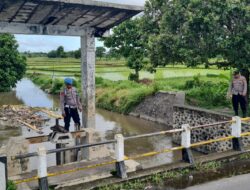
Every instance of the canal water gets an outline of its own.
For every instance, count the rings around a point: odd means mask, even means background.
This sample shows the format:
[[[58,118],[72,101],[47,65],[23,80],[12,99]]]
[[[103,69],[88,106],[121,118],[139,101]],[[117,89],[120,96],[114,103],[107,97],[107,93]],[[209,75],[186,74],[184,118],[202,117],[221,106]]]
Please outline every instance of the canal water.
[[[96,130],[100,133],[102,140],[106,140],[113,139],[115,134],[121,133],[125,136],[130,136],[155,132],[169,129],[166,126],[129,116],[122,115],[115,113],[99,109],[97,109],[96,118]],[[59,96],[51,95],[47,94],[43,91],[30,80],[26,78],[18,82],[15,89],[11,92],[7,93],[0,93],[0,105],[16,105],[21,104],[33,107],[43,107],[56,110],[60,113],[59,106]],[[165,148],[169,148],[173,146],[171,136],[156,136],[152,137],[126,141],[125,146],[125,153],[127,156],[131,156],[152,151],[161,150]],[[173,162],[180,160],[180,152],[175,152],[173,153],[168,153],[152,157],[137,161],[145,168]],[[14,129],[0,126],[0,146],[6,143],[9,138],[15,136],[21,136],[25,137],[38,136],[38,134],[29,130],[24,127]],[[57,165],[55,155],[48,155],[49,166]],[[50,122],[43,128],[43,133],[47,134],[51,133],[50,128],[54,123]],[[29,169],[36,169],[36,158],[32,158],[30,161]],[[54,149],[56,145],[49,143],[43,143],[47,149]],[[36,150],[39,144],[30,145],[29,150],[31,152]],[[72,123],[71,130],[73,130],[73,120]],[[63,121],[61,121],[60,125],[63,125]]]

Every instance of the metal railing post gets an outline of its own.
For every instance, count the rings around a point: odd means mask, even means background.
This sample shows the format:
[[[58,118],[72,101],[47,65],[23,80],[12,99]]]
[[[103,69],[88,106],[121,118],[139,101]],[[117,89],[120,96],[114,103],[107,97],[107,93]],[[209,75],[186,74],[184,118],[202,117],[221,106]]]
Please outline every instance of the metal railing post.
[[[39,189],[42,190],[49,190],[49,188],[47,176],[47,152],[45,147],[39,147],[38,150],[38,175]]]
[[[8,178],[7,169],[7,157],[5,156],[0,156],[0,189],[7,189]]]
[[[231,131],[232,129],[231,133],[234,138],[232,140],[233,150],[239,151],[243,151],[244,150],[243,145],[241,138],[242,127],[241,122],[241,118],[237,116],[236,116],[232,118],[233,122],[231,126]]]
[[[191,164],[194,164],[194,160],[192,152],[190,146],[191,148],[191,129],[189,125],[188,124],[184,124],[183,126],[182,124],[182,131],[183,129],[181,136],[182,137],[181,142],[181,146],[185,147],[182,150],[182,160]]]
[[[123,179],[126,178],[127,178],[126,168],[124,160],[124,138],[122,134],[116,134],[115,137],[116,141],[117,141],[115,145],[116,164],[116,168],[117,176]]]

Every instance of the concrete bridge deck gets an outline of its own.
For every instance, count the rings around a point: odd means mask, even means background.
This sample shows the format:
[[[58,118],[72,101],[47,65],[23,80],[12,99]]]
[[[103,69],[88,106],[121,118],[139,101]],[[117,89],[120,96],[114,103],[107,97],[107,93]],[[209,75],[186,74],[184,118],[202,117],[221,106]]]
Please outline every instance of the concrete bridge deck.
[[[188,163],[182,162],[178,162],[147,169],[143,169],[139,166],[137,162],[132,160],[126,161],[126,165],[128,169],[129,174],[127,179],[122,179],[112,176],[111,172],[115,170],[115,164],[113,163],[114,159],[110,157],[109,158],[105,158],[94,161],[84,161],[77,163],[69,164],[61,166],[56,166],[48,168],[48,173],[57,173],[57,174],[61,172],[66,174],[49,177],[48,179],[51,186],[56,186],[60,189],[66,190],[67,189],[88,189],[102,185],[116,183],[138,178],[149,176],[149,175],[165,171],[182,168],[188,167],[192,166]],[[194,157],[197,163],[201,162],[203,163],[211,161],[226,159],[232,159],[244,153],[245,152],[233,151],[230,151],[222,153],[216,153]],[[18,186],[20,190],[25,188],[36,189],[38,188],[38,183],[36,178],[35,180],[30,182],[19,184]],[[33,171],[33,172],[20,175],[19,176],[11,177],[12,180],[17,180],[31,178],[36,175],[37,171]],[[106,163],[111,162],[110,164],[92,168],[87,168],[90,166],[97,166],[101,163]],[[85,169],[75,172],[66,172],[75,170],[77,168],[83,168]]]
[[[129,173],[128,178],[126,179],[122,179],[114,177],[111,177],[88,182],[86,184],[81,178],[80,180],[76,180],[72,183],[64,183],[58,186],[58,189],[63,190],[68,190],[75,189],[73,190],[92,189],[99,186],[109,185],[108,184],[124,182],[130,180],[146,177],[156,173],[164,172],[165,171],[169,171],[177,169],[187,168],[191,166],[189,163],[181,162],[175,162],[177,163],[168,164],[148,169],[143,170],[141,169],[134,172]],[[197,163],[204,163],[212,161],[228,159],[227,160],[231,159],[230,160],[232,161],[242,154],[244,153],[242,152],[230,151],[222,153],[216,153],[207,155],[199,156],[195,158]]]
[[[48,178],[50,186],[55,186],[63,184],[78,184],[80,180],[82,184],[85,183],[107,178],[114,176],[112,174],[115,170],[115,161],[113,157],[108,157],[92,161],[84,161],[58,166],[49,167],[47,172],[51,175],[55,175]],[[38,182],[35,176],[37,176],[37,170],[30,172],[11,177],[10,179],[16,181],[21,181],[24,179],[28,179],[33,180],[26,183],[22,183],[18,184],[18,188],[21,190],[25,189],[23,187],[34,189],[38,189]],[[133,160],[129,160],[125,162],[128,172],[134,172],[139,164]]]

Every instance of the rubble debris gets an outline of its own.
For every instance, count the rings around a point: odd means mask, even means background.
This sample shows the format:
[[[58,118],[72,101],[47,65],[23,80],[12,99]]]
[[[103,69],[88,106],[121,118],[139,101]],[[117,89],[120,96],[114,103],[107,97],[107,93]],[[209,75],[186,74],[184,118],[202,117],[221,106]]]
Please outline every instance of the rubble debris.
[[[0,123],[7,123],[7,125],[15,126],[21,124],[35,131],[40,133],[41,131],[42,126],[46,123],[45,122],[50,120],[50,118],[37,108],[33,108],[25,106],[7,105],[0,107]]]

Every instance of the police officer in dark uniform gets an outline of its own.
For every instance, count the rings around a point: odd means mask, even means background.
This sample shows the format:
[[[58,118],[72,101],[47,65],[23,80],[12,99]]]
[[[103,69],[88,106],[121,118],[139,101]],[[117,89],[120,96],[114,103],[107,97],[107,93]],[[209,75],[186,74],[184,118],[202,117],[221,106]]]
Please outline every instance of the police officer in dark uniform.
[[[247,82],[245,77],[241,75],[239,71],[235,71],[234,74],[233,79],[230,84],[228,92],[228,96],[232,98],[233,107],[235,112],[236,117],[237,116],[239,115],[238,110],[238,108],[240,103],[244,119],[247,115],[247,89],[248,87]]]
[[[73,120],[78,127],[79,129],[81,125],[78,110],[81,112],[82,112],[82,105],[76,88],[74,87],[73,86],[73,80],[70,78],[65,78],[64,82],[65,84],[65,88],[61,91],[60,96],[60,103],[62,112],[62,116],[64,117],[65,126],[65,130],[69,132],[71,116],[73,119]]]

